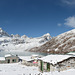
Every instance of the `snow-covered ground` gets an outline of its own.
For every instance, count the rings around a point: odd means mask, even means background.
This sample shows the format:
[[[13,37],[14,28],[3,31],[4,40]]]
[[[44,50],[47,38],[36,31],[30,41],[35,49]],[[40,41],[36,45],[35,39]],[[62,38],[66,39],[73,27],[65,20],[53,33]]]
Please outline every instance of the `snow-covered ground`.
[[[26,75],[33,74],[31,75],[39,74],[38,68],[36,67],[30,67],[23,65],[22,65],[18,63],[14,64],[0,64],[0,75]]]
[[[41,75],[75,75],[75,69],[70,69],[70,70],[58,72],[57,71],[55,72],[45,72]]]
[[[16,63],[14,64],[0,64],[0,75],[40,75],[38,74],[43,75],[75,75],[75,69],[71,69],[66,71],[56,72],[58,71],[54,72],[47,72],[41,73],[39,72],[37,67],[31,67],[23,65],[19,64],[21,63]]]

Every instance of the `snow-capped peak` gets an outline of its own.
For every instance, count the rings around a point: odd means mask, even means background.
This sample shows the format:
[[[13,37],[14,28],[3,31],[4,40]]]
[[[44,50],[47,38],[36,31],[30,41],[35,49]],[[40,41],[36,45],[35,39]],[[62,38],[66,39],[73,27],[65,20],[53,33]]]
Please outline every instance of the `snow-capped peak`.
[[[2,28],[0,28],[0,32],[3,32]]]
[[[23,38],[24,38],[24,39],[29,37],[25,36],[27,35],[24,35],[20,37]]]
[[[5,36],[9,37],[9,34],[6,32],[1,28],[0,29],[0,37],[4,37]]]
[[[42,37],[49,40],[51,39],[51,37],[49,33],[45,34],[42,36]]]
[[[68,31],[57,36],[57,38],[61,39],[63,37],[69,35],[75,34],[75,29],[71,29],[73,30]]]
[[[75,29],[73,29],[67,32],[68,33],[75,33]]]
[[[35,51],[39,52],[44,52],[53,53],[57,54],[56,53],[60,54],[60,53],[64,54],[70,52],[71,51],[75,51],[75,29],[73,29],[71,30],[61,34],[56,37],[52,38],[52,39],[43,45],[38,48],[35,48]],[[34,51],[33,49],[30,51]]]
[[[46,34],[42,35],[44,36],[50,36],[50,34],[48,33]]]

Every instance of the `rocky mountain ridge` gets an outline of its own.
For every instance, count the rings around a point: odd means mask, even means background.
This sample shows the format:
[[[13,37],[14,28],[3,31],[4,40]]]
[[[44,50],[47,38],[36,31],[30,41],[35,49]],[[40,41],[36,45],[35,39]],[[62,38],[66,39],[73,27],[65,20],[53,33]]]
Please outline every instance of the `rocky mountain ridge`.
[[[63,54],[73,51],[75,51],[75,29],[72,30],[64,33],[63,33],[55,37],[54,37],[49,41],[43,45],[39,47],[36,47],[29,50],[31,51],[44,52],[48,53],[59,54]]]
[[[0,50],[9,51],[19,51],[17,50],[22,51],[28,50],[26,51],[41,52],[49,53],[58,54],[63,54],[73,51],[75,51],[75,29],[72,30],[61,34],[57,36],[52,38],[49,33],[43,35],[43,36],[35,38],[29,38],[29,37],[25,35],[21,36],[19,34],[13,35],[14,34],[9,35],[8,33],[3,30],[2,29],[1,27],[0,30]]]

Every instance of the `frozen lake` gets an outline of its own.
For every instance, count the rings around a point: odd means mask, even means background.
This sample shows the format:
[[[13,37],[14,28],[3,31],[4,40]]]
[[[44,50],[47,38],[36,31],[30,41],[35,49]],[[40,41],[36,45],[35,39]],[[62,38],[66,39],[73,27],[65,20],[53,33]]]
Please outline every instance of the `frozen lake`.
[[[30,56],[34,54],[41,55],[45,56],[49,54],[45,53],[34,52],[22,51],[0,51],[0,57],[4,57],[6,54],[10,53],[15,55],[24,56]]]

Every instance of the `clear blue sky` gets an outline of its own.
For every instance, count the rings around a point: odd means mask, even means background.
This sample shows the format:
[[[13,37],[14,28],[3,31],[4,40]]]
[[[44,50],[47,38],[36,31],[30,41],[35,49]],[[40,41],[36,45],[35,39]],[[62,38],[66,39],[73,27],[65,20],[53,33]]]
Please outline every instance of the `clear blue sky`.
[[[3,30],[7,31],[10,34],[15,34],[24,35],[24,34],[30,37],[38,37],[44,35],[42,34],[50,33],[52,37],[53,36],[56,36],[62,33],[70,30],[74,28],[75,28],[75,0],[0,0],[0,27],[4,29]]]

